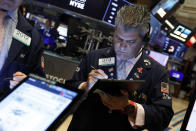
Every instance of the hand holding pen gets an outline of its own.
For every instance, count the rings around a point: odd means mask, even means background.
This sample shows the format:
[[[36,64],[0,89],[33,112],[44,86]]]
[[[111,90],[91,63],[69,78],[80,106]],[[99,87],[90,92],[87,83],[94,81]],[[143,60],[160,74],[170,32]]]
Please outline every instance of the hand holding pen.
[[[98,79],[108,79],[108,77],[104,72],[103,70],[99,69],[97,69],[91,65],[90,67],[92,68],[92,69],[88,76],[88,80],[87,81],[82,83],[81,85],[80,83],[79,89],[85,90],[86,92],[96,83]]]
[[[91,72],[89,74],[87,82],[89,86],[90,89],[98,80],[99,79],[108,79],[108,77],[103,70],[94,68],[93,66],[90,67],[94,70],[91,70]]]
[[[10,89],[12,89],[21,81],[25,78],[27,77],[24,73],[20,72],[17,72],[13,74],[13,78],[7,78],[6,77],[7,81],[9,79],[10,81]]]

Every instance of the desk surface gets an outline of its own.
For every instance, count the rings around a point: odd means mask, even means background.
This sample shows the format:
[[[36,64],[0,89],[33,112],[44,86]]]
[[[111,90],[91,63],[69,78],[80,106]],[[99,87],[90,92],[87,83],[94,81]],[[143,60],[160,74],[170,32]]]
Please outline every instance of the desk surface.
[[[59,127],[57,130],[58,131],[67,131],[69,125],[72,119],[72,116],[74,115],[70,114],[66,119]]]

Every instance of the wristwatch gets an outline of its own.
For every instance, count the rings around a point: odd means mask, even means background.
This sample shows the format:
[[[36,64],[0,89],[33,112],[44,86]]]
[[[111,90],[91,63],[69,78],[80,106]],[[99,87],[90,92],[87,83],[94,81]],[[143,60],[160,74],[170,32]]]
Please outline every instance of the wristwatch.
[[[124,108],[124,112],[128,114],[134,113],[135,109],[135,103],[133,101],[129,100],[129,104]]]

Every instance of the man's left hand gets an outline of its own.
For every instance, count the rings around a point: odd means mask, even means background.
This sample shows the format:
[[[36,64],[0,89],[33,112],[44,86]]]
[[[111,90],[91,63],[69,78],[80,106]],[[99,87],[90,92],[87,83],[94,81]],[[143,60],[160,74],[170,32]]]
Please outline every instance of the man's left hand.
[[[118,97],[116,96],[112,96],[103,92],[99,92],[99,94],[101,98],[103,104],[111,110],[119,110],[124,111],[124,108],[129,104],[128,99],[129,101],[128,96],[128,92],[123,90],[121,90],[122,96]]]

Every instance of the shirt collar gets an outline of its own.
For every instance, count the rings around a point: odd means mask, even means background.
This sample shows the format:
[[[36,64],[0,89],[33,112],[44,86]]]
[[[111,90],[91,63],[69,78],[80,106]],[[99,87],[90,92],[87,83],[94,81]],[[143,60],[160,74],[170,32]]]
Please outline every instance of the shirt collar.
[[[125,61],[128,63],[136,63],[141,56],[142,54],[142,47],[139,52],[141,52],[136,56],[138,57],[131,58]],[[117,57],[117,61],[120,61],[120,58]]]
[[[8,13],[7,13],[10,18],[16,23],[17,23],[18,19],[18,9],[17,9],[13,11],[8,11]]]

